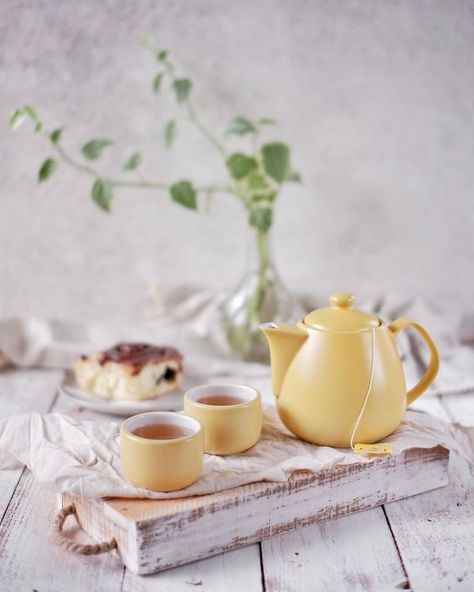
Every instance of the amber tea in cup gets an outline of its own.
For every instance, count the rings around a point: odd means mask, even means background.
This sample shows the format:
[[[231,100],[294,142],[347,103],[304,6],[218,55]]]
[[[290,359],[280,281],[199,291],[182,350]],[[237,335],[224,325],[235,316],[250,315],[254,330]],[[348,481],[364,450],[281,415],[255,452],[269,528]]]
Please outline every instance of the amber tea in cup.
[[[215,406],[224,405],[224,406],[231,405],[237,405],[245,402],[247,400],[240,397],[230,395],[222,394],[216,393],[218,394],[204,396],[197,399],[197,402],[207,405],[217,405]]]
[[[164,440],[180,438],[192,435],[193,431],[191,428],[180,425],[161,423],[150,423],[139,427],[132,431],[133,435],[143,438],[158,440]]]
[[[259,439],[262,426],[262,413],[261,398],[258,391],[248,386],[235,384],[200,385],[187,391],[184,397],[184,409],[186,414],[199,420],[203,426],[204,432],[205,452],[218,455],[227,455],[240,453],[252,447]]]
[[[202,467],[204,447],[204,433],[199,420],[181,413],[169,412],[148,412],[131,417],[123,422],[120,432],[120,451],[122,468],[125,474],[134,485],[160,491],[174,491],[189,486],[199,478]]]

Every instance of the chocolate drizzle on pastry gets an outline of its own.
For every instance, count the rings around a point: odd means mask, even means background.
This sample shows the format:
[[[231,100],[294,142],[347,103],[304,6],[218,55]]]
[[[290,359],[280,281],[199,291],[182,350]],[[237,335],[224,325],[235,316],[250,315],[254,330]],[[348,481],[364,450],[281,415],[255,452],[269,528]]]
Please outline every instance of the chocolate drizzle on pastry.
[[[125,365],[133,368],[133,374],[138,374],[144,366],[151,363],[154,364],[161,363],[172,360],[178,363],[181,370],[182,355],[175,348],[168,346],[158,346],[142,343],[121,343],[99,354],[97,360],[102,365],[108,362],[112,362]]]

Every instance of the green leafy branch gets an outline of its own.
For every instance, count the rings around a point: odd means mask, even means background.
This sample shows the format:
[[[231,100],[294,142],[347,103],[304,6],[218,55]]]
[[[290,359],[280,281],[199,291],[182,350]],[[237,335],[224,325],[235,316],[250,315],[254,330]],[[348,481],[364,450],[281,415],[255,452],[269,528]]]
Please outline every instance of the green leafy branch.
[[[273,142],[260,145],[260,136],[262,129],[275,123],[272,119],[264,117],[254,120],[241,116],[234,117],[227,126],[222,140],[203,123],[192,101],[193,84],[189,78],[179,76],[167,50],[159,51],[149,39],[144,44],[152,53],[157,65],[157,70],[152,83],[152,91],[159,96],[167,82],[179,108],[179,115],[165,122],[163,133],[165,148],[172,148],[177,138],[181,120],[188,121],[209,143],[220,155],[229,178],[228,183],[197,186],[185,178],[171,184],[141,177],[127,178],[106,175],[96,164],[105,150],[109,149],[114,143],[108,138],[96,137],[86,142],[81,148],[79,157],[73,156],[67,151],[62,142],[64,131],[63,126],[47,130],[35,107],[28,105],[15,110],[10,119],[11,128],[16,129],[29,119],[33,124],[35,133],[47,138],[55,156],[49,156],[41,165],[38,172],[38,181],[43,182],[50,178],[62,163],[92,177],[91,197],[102,210],[110,212],[116,188],[136,188],[167,191],[174,202],[191,210],[197,210],[199,206],[198,196],[204,196],[207,207],[215,193],[226,193],[239,199],[246,209],[249,224],[259,232],[266,233],[272,224],[274,203],[284,182],[301,180],[299,174],[292,171],[290,148],[283,142]],[[248,136],[251,140],[251,148],[248,153],[230,151],[225,143],[234,136]],[[138,151],[130,155],[121,168],[125,174],[137,173],[144,160],[144,152]]]
[[[197,201],[196,197],[198,193],[231,192],[230,188],[224,186],[212,185],[197,187],[186,181],[180,181],[171,185],[167,183],[143,179],[135,180],[112,178],[87,162],[97,160],[101,155],[104,149],[113,144],[110,140],[103,138],[94,138],[82,146],[81,150],[83,161],[71,156],[61,144],[61,140],[64,128],[58,128],[48,131],[39,117],[37,110],[30,105],[26,105],[25,107],[15,110],[10,119],[11,129],[16,129],[28,119],[32,120],[35,132],[49,139],[50,143],[56,154],[47,158],[41,165],[38,172],[38,182],[43,182],[50,178],[56,171],[60,162],[95,178],[91,190],[91,197],[98,206],[105,211],[110,212],[115,188],[135,188],[165,190],[169,191],[172,200],[189,209],[197,210]],[[133,153],[122,167],[124,171],[135,171],[143,161],[144,156],[142,152]]]

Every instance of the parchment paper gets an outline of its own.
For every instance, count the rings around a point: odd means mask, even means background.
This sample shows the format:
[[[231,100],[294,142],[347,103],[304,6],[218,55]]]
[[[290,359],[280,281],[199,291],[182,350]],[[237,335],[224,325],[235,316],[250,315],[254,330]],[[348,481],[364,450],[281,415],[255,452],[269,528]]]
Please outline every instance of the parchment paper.
[[[0,418],[0,467],[12,467],[16,463],[27,464],[39,481],[54,484],[58,491],[88,498],[120,497],[139,498],[174,498],[206,494],[258,481],[285,481],[294,470],[318,471],[334,465],[371,462],[369,458],[354,453],[349,449],[339,449],[317,446],[303,442],[288,433],[277,417],[275,407],[268,405],[264,411],[264,426],[261,440],[251,449],[243,454],[224,457],[206,455],[202,477],[188,488],[173,493],[161,493],[133,487],[122,474],[119,451],[119,424],[110,422],[83,421],[61,414],[43,414],[33,413]],[[447,424],[427,414],[417,411],[408,411],[405,420],[398,430],[383,441],[392,443],[395,455],[409,448],[430,448],[440,445],[456,451],[472,463],[474,462],[474,428],[468,428],[455,424]]]

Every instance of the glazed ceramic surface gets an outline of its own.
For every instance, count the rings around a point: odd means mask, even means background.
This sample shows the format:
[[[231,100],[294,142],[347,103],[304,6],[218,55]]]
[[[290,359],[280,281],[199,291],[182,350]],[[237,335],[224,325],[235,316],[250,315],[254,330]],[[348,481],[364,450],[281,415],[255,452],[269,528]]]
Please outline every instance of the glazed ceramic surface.
[[[185,413],[199,420],[204,428],[205,452],[218,455],[227,455],[240,453],[252,447],[259,439],[262,427],[262,410],[261,397],[258,391],[250,387],[242,385],[225,385],[214,384],[198,386],[189,390],[184,397],[184,409]],[[226,395],[241,398],[243,403],[232,405],[212,405],[200,403],[199,399],[214,395]]]
[[[126,420],[122,424],[120,432],[120,451],[122,467],[127,478],[136,486],[164,492],[178,490],[190,485],[198,479],[201,473],[203,461],[204,437],[202,426],[195,418],[172,412],[150,412],[134,416]],[[179,438],[158,440],[140,437],[132,433],[136,429],[152,423],[169,423],[193,430],[191,434]]]
[[[354,298],[351,294],[340,293],[330,296],[331,306],[308,314],[295,325],[267,323],[261,327],[270,345],[272,372],[272,384],[280,417],[288,429],[300,438],[317,444],[339,447],[349,447],[353,435],[357,442],[371,443],[379,441],[394,431],[402,420],[405,409],[432,383],[438,371],[439,359],[436,347],[426,330],[413,319],[401,318],[388,325],[376,317],[353,308]],[[420,333],[426,342],[431,354],[429,366],[421,381],[407,392],[402,363],[396,345],[396,337],[401,329],[411,327]]]

